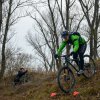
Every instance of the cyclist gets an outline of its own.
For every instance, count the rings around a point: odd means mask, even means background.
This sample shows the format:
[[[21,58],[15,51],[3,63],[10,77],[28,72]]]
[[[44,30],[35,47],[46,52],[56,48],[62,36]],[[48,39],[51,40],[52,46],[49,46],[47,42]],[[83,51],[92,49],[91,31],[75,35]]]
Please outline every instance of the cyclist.
[[[25,68],[20,68],[20,69],[17,74],[14,80],[15,85],[20,82],[21,77],[27,73],[27,70],[23,69]]]
[[[61,55],[62,51],[67,44],[69,44],[73,45],[73,52],[72,50],[71,55],[73,55],[73,58],[76,59],[75,61],[77,65],[79,65],[79,70],[78,74],[83,74],[84,72],[83,68],[84,70],[83,66],[84,68],[84,61],[83,56],[86,50],[86,42],[84,38],[82,37],[81,36],[78,32],[72,32],[70,33],[66,31],[65,31],[61,33],[61,37],[64,39],[61,44],[57,51],[57,54],[55,54],[55,58],[57,58]],[[78,54],[80,59],[79,64],[78,61],[77,60]]]

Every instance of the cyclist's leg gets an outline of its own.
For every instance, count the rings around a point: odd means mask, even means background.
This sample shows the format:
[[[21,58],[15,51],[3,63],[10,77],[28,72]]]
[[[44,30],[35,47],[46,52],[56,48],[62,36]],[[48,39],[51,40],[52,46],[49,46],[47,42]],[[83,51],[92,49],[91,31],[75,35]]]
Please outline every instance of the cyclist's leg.
[[[84,54],[83,53],[79,53],[79,59],[80,57],[79,66],[79,70],[83,70],[84,62],[83,56]]]
[[[78,52],[73,54],[73,58],[78,66],[79,66],[79,63],[77,59],[78,55]]]
[[[81,46],[80,47],[79,52],[78,52],[80,60],[79,63],[79,70],[83,70],[84,68],[84,58],[83,57],[86,50],[86,44],[85,44]]]

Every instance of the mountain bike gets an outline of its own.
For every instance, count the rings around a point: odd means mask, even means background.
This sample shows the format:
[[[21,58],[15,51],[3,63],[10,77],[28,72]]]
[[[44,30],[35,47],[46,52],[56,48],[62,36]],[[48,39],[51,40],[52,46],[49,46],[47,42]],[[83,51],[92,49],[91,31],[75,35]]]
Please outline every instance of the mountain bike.
[[[79,70],[79,66],[77,65],[76,67],[75,63],[75,59],[71,59],[70,57],[71,55],[66,56],[68,55],[63,55],[59,57],[64,58],[63,67],[60,67],[62,68],[58,71],[57,80],[58,84],[60,88],[64,93],[68,93],[72,91],[75,85],[75,80],[76,82],[74,72],[77,72],[78,74]],[[88,55],[84,55],[84,73],[82,74],[84,77],[89,79],[90,78],[94,75],[96,71],[95,64],[94,60]],[[79,56],[77,60],[78,60],[79,63]]]

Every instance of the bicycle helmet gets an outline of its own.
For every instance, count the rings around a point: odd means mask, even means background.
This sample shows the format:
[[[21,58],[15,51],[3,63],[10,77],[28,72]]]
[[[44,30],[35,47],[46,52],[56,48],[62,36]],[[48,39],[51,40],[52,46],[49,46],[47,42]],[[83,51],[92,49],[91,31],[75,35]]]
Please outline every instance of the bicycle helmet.
[[[61,33],[61,37],[64,38],[68,35],[68,32],[66,31],[64,31]]]

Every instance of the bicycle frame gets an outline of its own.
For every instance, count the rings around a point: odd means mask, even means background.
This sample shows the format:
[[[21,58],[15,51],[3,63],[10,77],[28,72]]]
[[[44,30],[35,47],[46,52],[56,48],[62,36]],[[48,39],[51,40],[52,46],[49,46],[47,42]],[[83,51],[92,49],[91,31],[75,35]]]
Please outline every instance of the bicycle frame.
[[[59,57],[64,58],[64,63],[63,61],[64,66],[62,67],[61,68],[58,72],[57,81],[60,88],[64,93],[68,93],[71,92],[74,87],[76,82],[75,83],[76,78],[75,80],[76,77],[75,77],[73,72],[74,70],[78,72],[80,70],[76,68],[78,67],[73,66],[75,65],[71,63],[74,61],[77,61],[75,60],[77,59],[72,59],[71,60],[70,55],[63,55]],[[82,75],[86,78],[88,79],[92,77],[95,73],[95,64],[92,58],[88,55],[84,55],[84,59],[86,56],[90,61],[90,58],[93,65],[93,69],[90,68],[92,67],[90,65],[87,67],[86,68],[84,71],[84,73]],[[79,57],[77,60],[78,61],[79,61]],[[77,76],[81,76],[79,75],[77,74]],[[92,70],[92,72],[91,74],[91,70]],[[68,83],[70,84],[65,84]]]
[[[72,62],[76,60],[68,58],[72,55],[67,55],[69,56],[65,55],[60,56],[62,57],[66,60],[65,61],[63,64],[65,64],[65,67],[69,67],[68,63],[69,64],[70,64],[73,69],[78,72],[80,70],[77,70],[77,69],[73,64],[72,65],[70,61],[72,61]]]

